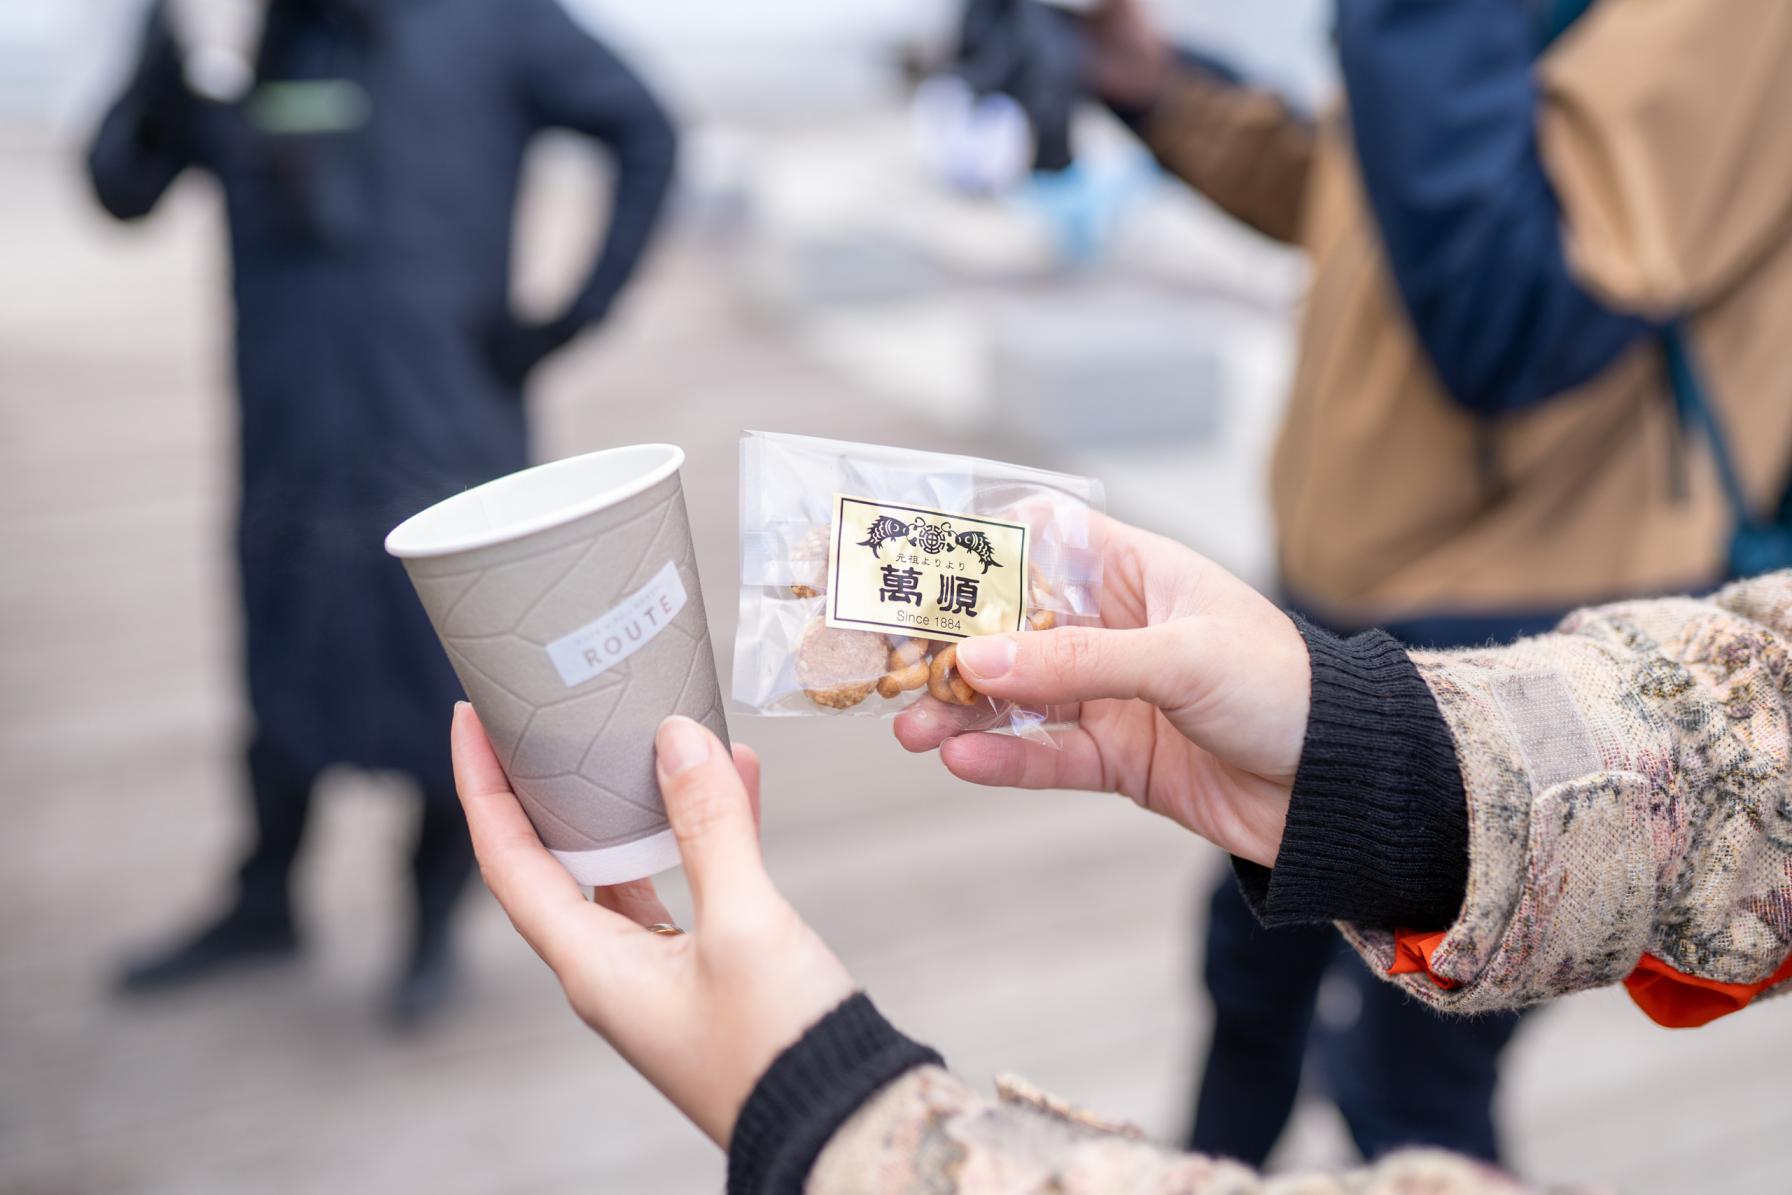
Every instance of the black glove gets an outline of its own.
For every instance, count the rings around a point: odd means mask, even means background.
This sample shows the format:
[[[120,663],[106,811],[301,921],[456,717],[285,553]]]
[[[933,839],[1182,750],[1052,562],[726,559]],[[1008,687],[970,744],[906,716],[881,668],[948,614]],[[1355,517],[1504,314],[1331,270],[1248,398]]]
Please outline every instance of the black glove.
[[[1012,97],[1024,110],[1035,137],[1034,169],[1051,172],[1062,171],[1073,161],[1069,123],[1081,92],[1086,56],[1081,21],[1075,14],[1036,0],[967,0],[962,14],[956,71],[978,96],[999,91]]]
[[[494,374],[502,384],[509,388],[520,388],[530,374],[540,362],[570,341],[579,329],[564,319],[540,323],[524,323],[508,316],[493,324],[484,339],[487,358]]]
[[[169,152],[187,156],[191,152],[184,142],[190,136],[200,102],[185,83],[182,54],[159,11],[153,20],[144,51],[131,87],[139,102],[139,119],[134,133],[140,148],[152,153]]]

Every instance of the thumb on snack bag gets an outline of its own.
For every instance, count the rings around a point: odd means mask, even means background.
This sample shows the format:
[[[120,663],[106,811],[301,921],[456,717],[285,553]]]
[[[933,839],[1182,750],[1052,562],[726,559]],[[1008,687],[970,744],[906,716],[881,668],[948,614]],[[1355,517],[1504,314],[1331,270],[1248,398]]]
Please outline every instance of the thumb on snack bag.
[[[657,777],[700,920],[711,910],[722,911],[747,887],[769,886],[760,852],[752,798],[735,763],[712,732],[689,718],[674,716],[663,720],[655,736]]]
[[[959,643],[955,660],[965,679],[979,691],[993,697],[1043,705],[1067,704],[1103,698],[1139,698],[1159,703],[1178,669],[1182,648],[1162,627],[1111,629],[1070,626],[1044,631],[976,637]]]

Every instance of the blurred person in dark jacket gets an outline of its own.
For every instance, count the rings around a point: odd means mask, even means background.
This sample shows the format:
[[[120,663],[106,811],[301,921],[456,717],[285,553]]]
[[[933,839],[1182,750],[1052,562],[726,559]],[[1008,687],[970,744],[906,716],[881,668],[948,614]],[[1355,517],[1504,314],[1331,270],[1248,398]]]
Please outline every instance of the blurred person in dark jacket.
[[[1792,466],[1792,372],[1779,333],[1792,302],[1792,141],[1782,127],[1792,69],[1792,10],[1777,0],[1454,0],[1339,0],[1336,29],[1344,96],[1332,111],[1310,120],[1275,95],[1170,48],[1136,0],[1105,0],[1085,24],[1089,87],[1133,124],[1164,166],[1259,233],[1303,247],[1312,264],[1293,388],[1271,472],[1280,576],[1287,602],[1314,622],[1345,633],[1383,625],[1412,647],[1472,646],[1543,632],[1576,605],[1709,587],[1723,579],[1735,524],[1776,509]],[[1355,1018],[1317,1033],[1321,1075],[1366,1157],[1417,1142],[1494,1160],[1500,1148],[1492,1109],[1499,1057],[1517,1014],[1445,1022],[1368,975],[1327,927],[1265,931],[1230,881],[1215,893],[1204,975],[1217,1011],[1190,1146],[1261,1164],[1285,1125],[1297,1093],[1321,980],[1335,973],[1357,989]],[[1689,420],[1664,367],[1662,331],[1672,323],[1695,345],[1709,401],[1733,451],[1743,502],[1728,502],[1712,441]]]
[[[443,715],[461,691],[400,566],[381,551],[385,530],[429,503],[527,463],[523,384],[539,361],[603,319],[636,267],[658,221],[673,171],[676,134],[661,105],[627,65],[550,0],[275,0],[267,6],[251,83],[239,103],[200,98],[182,75],[192,58],[161,3],[153,6],[135,74],[99,129],[88,162],[99,202],[124,221],[143,217],[188,166],[211,172],[221,185],[229,229],[236,317],[235,366],[240,403],[241,505],[237,530],[246,631],[245,660],[253,727],[245,761],[255,837],[241,868],[234,902],[220,919],[124,972],[126,991],[181,985],[237,963],[287,956],[298,947],[288,884],[319,773],[335,763],[399,772],[415,780],[424,798],[411,866],[416,912],[408,959],[392,997],[392,1016],[411,1023],[438,1009],[456,989],[449,915],[471,872],[472,856],[452,784]],[[520,320],[509,307],[512,223],[525,147],[539,129],[572,128],[608,146],[617,167],[608,234],[589,274],[563,313],[545,323]]]

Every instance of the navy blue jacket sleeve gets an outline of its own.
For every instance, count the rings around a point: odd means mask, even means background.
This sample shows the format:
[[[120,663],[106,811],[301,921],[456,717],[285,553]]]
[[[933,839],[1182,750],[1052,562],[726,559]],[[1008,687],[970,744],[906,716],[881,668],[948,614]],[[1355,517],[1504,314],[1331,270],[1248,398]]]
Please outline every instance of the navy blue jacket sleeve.
[[[636,267],[658,223],[668,193],[676,158],[676,133],[666,111],[634,71],[597,38],[573,21],[557,0],[521,0],[506,10],[521,45],[517,68],[528,111],[537,127],[559,127],[585,134],[607,145],[615,159],[615,182],[607,235],[596,263],[563,318],[566,334],[604,315]]]
[[[152,5],[132,79],[99,125],[88,154],[88,168],[96,198],[109,213],[120,219],[136,219],[149,213],[178,175],[195,161],[194,133],[196,101],[184,85],[175,47],[159,4]]]
[[[1516,0],[1339,0],[1337,29],[1340,58],[1363,181],[1395,280],[1419,340],[1452,398],[1473,411],[1492,414],[1536,404],[1592,378],[1652,327],[1644,319],[1608,308],[1579,284],[1568,269],[1561,233],[1561,211],[1538,148],[1539,90],[1533,74],[1538,31],[1533,5]]]

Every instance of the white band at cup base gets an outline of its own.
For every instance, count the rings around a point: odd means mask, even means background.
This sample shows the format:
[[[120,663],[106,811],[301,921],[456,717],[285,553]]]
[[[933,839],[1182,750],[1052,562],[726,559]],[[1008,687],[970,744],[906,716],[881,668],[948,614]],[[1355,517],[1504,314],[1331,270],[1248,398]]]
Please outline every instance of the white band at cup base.
[[[646,838],[618,846],[586,851],[549,851],[580,884],[588,886],[610,885],[651,876],[677,866],[680,862],[677,840],[672,830],[668,828]]]

